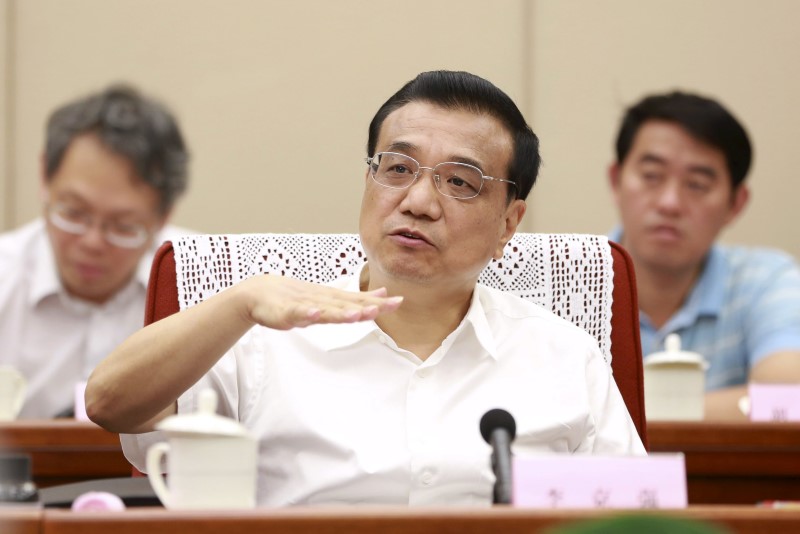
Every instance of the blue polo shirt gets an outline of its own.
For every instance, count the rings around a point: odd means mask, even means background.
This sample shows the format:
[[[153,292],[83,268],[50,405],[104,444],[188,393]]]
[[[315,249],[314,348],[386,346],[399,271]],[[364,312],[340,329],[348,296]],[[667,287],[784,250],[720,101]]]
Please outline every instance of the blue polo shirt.
[[[707,256],[702,273],[682,306],[660,329],[656,329],[646,314],[640,312],[640,327],[643,355],[664,350],[665,337],[672,332],[681,335],[682,349],[703,354],[710,364],[706,376],[707,391],[747,383],[750,368],[767,355],[780,350],[800,350],[800,269],[792,256],[776,250],[735,246],[714,245]],[[616,229],[608,238],[618,242],[622,236],[621,229]]]

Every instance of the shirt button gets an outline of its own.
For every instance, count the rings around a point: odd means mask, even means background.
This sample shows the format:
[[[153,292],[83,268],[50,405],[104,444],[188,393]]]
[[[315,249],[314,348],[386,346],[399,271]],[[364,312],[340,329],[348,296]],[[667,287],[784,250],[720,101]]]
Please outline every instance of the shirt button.
[[[422,484],[427,486],[431,484],[433,481],[434,476],[432,472],[428,471],[424,471],[421,475],[420,480]]]
[[[386,336],[385,335],[381,335],[379,336],[379,340],[382,344],[386,345],[388,341]]]
[[[430,368],[422,368],[424,369],[419,369],[417,375],[421,378],[426,378],[430,376],[431,372]]]

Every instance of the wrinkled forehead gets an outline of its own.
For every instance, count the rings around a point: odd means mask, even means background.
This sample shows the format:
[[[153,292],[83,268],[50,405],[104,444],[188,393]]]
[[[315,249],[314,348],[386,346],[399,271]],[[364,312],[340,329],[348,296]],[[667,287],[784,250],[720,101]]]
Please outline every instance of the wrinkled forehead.
[[[513,140],[511,134],[502,122],[490,114],[460,107],[450,108],[424,101],[415,101],[404,105],[390,113],[381,126],[376,145],[376,151],[405,148],[400,152],[414,151],[413,157],[441,158],[437,161],[424,163],[437,163],[441,161],[474,161],[480,163],[479,167],[487,173],[491,172],[500,173],[502,179],[506,173],[513,149]]]

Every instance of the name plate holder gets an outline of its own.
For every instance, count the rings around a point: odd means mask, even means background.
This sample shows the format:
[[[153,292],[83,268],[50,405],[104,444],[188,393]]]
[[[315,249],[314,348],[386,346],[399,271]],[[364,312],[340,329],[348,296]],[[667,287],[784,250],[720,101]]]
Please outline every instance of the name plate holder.
[[[761,384],[753,383],[748,386],[749,405],[750,409],[750,421],[777,422],[800,422],[800,384]]]
[[[543,455],[535,456],[515,456],[513,460],[513,506],[547,509],[663,509],[686,508],[688,504],[684,455],[680,453],[656,453],[648,456]]]

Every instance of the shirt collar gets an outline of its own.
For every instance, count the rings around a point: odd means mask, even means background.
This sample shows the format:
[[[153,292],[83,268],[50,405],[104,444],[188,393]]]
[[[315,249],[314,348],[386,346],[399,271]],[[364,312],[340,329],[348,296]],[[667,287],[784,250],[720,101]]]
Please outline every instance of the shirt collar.
[[[617,243],[621,243],[623,232],[622,225],[618,225],[611,230],[608,235],[608,239]]]
[[[63,288],[57,272],[57,268],[54,256],[46,230],[43,226],[39,239],[37,239],[34,245],[34,256],[33,274],[29,294],[29,305],[34,306],[46,297],[58,294],[63,291]]]
[[[339,349],[354,345],[373,333],[381,333],[380,329],[374,321],[361,321],[354,323],[341,323],[314,325],[309,327],[309,339],[323,350],[328,351]],[[338,280],[334,286],[347,291],[360,292],[360,271],[354,275]]]
[[[142,287],[147,288],[149,282],[150,274],[152,267],[152,262],[156,251],[164,241],[161,234],[157,234],[150,247],[141,258],[134,274],[135,279]]]
[[[315,344],[327,351],[339,349],[354,345],[371,335],[386,335],[373,320],[353,323],[316,325],[310,328],[316,330],[308,337],[314,340]],[[462,334],[468,324],[471,326],[477,340],[484,349],[493,359],[498,360],[497,344],[486,316],[482,302],[482,298],[488,298],[484,287],[476,285],[467,314],[459,325],[443,342],[444,347],[451,344]],[[359,292],[360,273],[341,280],[337,287],[348,291]]]
[[[471,305],[462,324],[470,323],[474,333],[478,342],[494,361],[498,359],[498,352],[496,339],[488,321],[483,303],[485,299],[490,298],[490,291],[482,285],[477,284],[473,293]],[[456,332],[462,327],[460,325]]]

